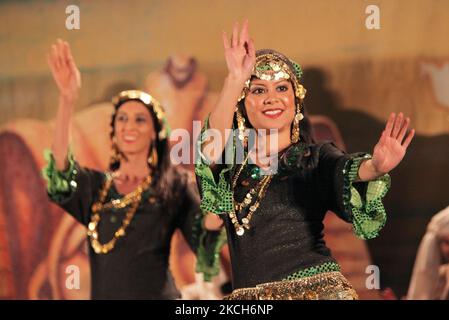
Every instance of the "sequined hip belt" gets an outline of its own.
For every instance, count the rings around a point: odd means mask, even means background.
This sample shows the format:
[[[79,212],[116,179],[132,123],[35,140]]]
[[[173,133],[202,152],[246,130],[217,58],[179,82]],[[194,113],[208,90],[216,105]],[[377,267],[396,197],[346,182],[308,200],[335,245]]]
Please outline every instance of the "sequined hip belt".
[[[294,280],[287,280],[260,284],[255,287],[249,288],[242,288],[234,290],[231,294],[224,298],[227,300],[358,300],[357,294],[348,281],[340,272],[327,272],[312,276]]]

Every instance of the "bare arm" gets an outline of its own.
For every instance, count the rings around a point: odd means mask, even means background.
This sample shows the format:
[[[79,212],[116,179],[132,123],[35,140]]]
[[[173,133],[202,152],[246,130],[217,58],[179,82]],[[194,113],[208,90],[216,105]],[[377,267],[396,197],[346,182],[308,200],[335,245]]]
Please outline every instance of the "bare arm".
[[[226,129],[231,129],[235,107],[245,85],[245,82],[250,78],[255,61],[255,51],[253,41],[249,38],[248,25],[248,21],[245,21],[239,34],[239,25],[235,22],[231,40],[230,42],[226,33],[223,33],[223,42],[228,73],[218,100],[209,118],[209,128],[218,130],[221,139],[216,140],[204,142],[203,148],[206,156],[214,163],[220,156],[228,139],[229,133],[226,136]],[[213,143],[212,147],[208,144]]]
[[[230,42],[226,33],[222,35],[226,61],[228,70],[228,74],[226,78],[220,95],[214,109],[211,113],[209,120],[209,128],[218,131],[220,139],[216,140],[209,140],[206,135],[206,141],[203,145],[203,152],[212,163],[217,161],[221,155],[226,144],[230,132],[225,131],[232,128],[232,123],[236,105],[245,85],[245,82],[250,78],[255,62],[255,50],[253,41],[250,39],[248,29],[248,21],[245,21],[239,34],[239,27],[238,22],[234,24],[231,40]],[[220,230],[223,226],[223,222],[219,217],[209,212],[205,217],[203,223],[203,227],[208,230]]]
[[[67,154],[69,143],[69,138],[72,116],[75,105],[78,98],[79,90],[81,86],[81,80],[79,71],[76,66],[69,47],[68,43],[58,39],[57,43],[52,46],[51,53],[47,55],[47,60],[52,73],[53,78],[59,90],[59,104],[57,113],[52,151],[55,159],[57,169],[63,171],[67,165]]]

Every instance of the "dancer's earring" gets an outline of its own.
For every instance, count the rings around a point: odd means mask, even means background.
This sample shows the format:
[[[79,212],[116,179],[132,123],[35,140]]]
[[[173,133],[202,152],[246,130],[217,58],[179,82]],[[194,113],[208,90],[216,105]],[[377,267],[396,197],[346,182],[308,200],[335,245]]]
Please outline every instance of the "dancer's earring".
[[[300,105],[299,102],[296,106],[296,110],[295,115],[293,122],[291,137],[291,142],[293,143],[297,143],[299,140],[300,136],[300,132],[299,123],[304,117],[302,113],[301,112]]]
[[[147,161],[148,161],[149,166],[154,169],[156,169],[158,165],[158,157],[157,150],[154,144],[153,144],[151,148],[150,154]]]
[[[246,127],[245,126],[245,121],[246,121],[240,109],[240,108],[237,107],[236,110],[236,114],[238,130],[238,137],[242,144],[246,146],[247,144],[247,137],[245,134]]]

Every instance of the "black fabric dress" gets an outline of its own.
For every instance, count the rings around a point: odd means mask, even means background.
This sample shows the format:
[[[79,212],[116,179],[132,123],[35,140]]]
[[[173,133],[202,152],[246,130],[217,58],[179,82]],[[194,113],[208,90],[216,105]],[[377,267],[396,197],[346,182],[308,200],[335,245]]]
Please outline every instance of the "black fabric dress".
[[[163,203],[152,186],[143,194],[141,202],[131,222],[126,231],[126,235],[118,240],[113,250],[106,254],[95,254],[89,242],[89,257],[91,269],[91,299],[173,299],[181,297],[169,269],[170,241],[175,230],[180,229],[191,247],[196,251],[197,245],[192,231],[199,214],[199,199],[195,185],[185,172],[172,168],[169,171],[170,188],[169,199]],[[76,188],[69,193],[52,195],[51,199],[86,227],[90,221],[91,207],[98,198],[106,177],[105,173],[83,168],[76,165]],[[114,209],[101,213],[101,220],[98,226],[100,243],[104,243],[112,239],[114,233],[121,225],[127,209]],[[113,184],[107,196],[107,200],[121,198]]]
[[[370,156],[362,153],[346,154],[330,143],[307,144],[299,143],[289,147],[279,158],[279,170],[274,176],[259,207],[252,216],[249,227],[242,236],[238,236],[229,216],[219,210],[226,205],[228,197],[219,197],[220,185],[206,176],[207,165],[198,166],[196,172],[202,198],[208,200],[207,205],[203,210],[216,213],[224,220],[232,264],[233,289],[254,287],[260,284],[307,276],[325,272],[338,271],[339,267],[325,243],[323,231],[324,227],[323,222],[326,212],[331,210],[344,220],[357,226],[356,234],[362,238],[370,238],[375,236],[385,223],[385,213],[381,200],[389,187],[389,179],[387,175],[373,182],[356,182],[359,165]],[[253,174],[255,165],[246,165],[239,178],[233,192],[236,201],[241,203],[250,189],[254,187],[258,181]],[[219,179],[230,182],[239,166],[235,166]],[[360,205],[356,207],[351,202],[352,192],[360,196]],[[216,180],[224,165],[214,167],[213,173]],[[237,214],[239,222],[246,216],[248,211]],[[366,201],[367,188],[370,183],[370,199]]]
[[[350,155],[345,155],[331,145],[311,145],[310,155],[302,160],[306,162],[303,169],[295,172],[281,168],[279,174],[272,180],[258,209],[254,214],[250,222],[250,229],[245,231],[244,236],[238,236],[228,216],[224,216],[233,268],[233,289],[249,287],[268,282],[279,281],[300,270],[330,262],[336,262],[327,247],[323,238],[323,220],[327,210],[332,210],[345,220],[350,221],[348,214],[344,211],[342,198],[343,184],[343,168]],[[242,174],[234,191],[236,200],[241,202],[248,191],[253,185],[255,181],[250,177],[251,171],[246,169]],[[249,181],[249,186],[245,187],[240,183],[244,180]]]

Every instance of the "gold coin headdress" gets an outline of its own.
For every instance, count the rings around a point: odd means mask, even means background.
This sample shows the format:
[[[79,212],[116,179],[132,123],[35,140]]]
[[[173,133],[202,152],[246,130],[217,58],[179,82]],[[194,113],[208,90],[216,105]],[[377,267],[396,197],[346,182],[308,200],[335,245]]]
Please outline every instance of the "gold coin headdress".
[[[264,49],[266,50],[259,50],[256,55],[256,62],[251,77],[255,77],[262,80],[272,81],[287,80],[291,81],[293,85],[295,96],[302,101],[305,98],[306,90],[300,83],[300,79],[302,76],[302,69],[299,64],[272,50]],[[239,101],[244,99],[249,89],[250,79],[248,79]]]
[[[126,102],[130,100],[136,100],[142,102],[149,110],[155,114],[160,128],[158,135],[159,140],[167,139],[170,135],[170,128],[166,118],[165,111],[159,101],[147,93],[139,90],[127,90],[121,92],[116,96],[112,99],[112,102],[116,110],[117,110],[119,106]]]

